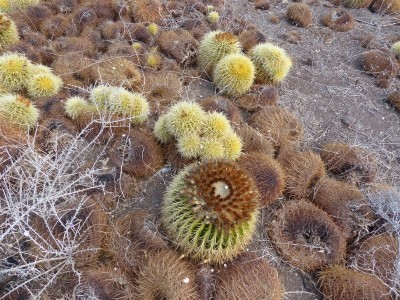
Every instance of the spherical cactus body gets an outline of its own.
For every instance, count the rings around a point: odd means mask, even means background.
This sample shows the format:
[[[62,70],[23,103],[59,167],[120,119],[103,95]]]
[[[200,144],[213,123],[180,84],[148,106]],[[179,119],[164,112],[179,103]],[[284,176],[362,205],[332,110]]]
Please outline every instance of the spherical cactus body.
[[[270,43],[264,43],[258,45],[254,47],[249,51],[249,55],[253,62],[256,68],[256,81],[260,83],[277,83],[282,81],[287,75],[289,71],[292,66],[292,62],[290,58],[283,49]]]
[[[251,60],[247,57],[241,54],[230,54],[221,59],[216,66],[213,74],[214,82],[218,89],[222,92],[226,94],[234,96],[243,94],[247,92],[250,88],[254,82],[255,70],[254,66]]]
[[[108,104],[110,95],[114,88],[110,86],[106,85],[98,85],[91,90],[90,95],[90,101],[100,109],[104,109]]]
[[[31,62],[23,55],[15,53],[7,53],[0,56],[0,83],[3,87],[9,91],[20,91],[25,87],[27,78],[29,78],[29,71],[31,67]]]
[[[32,104],[30,100],[21,96],[17,95],[10,94],[6,94],[0,97],[0,115],[3,116],[11,122],[16,124],[28,130],[35,126],[38,120],[40,115],[40,111]]]
[[[52,96],[58,93],[62,86],[62,82],[61,78],[53,73],[51,69],[45,66],[41,65],[32,65],[29,71],[30,75],[27,80],[26,85],[27,91],[30,97],[35,98]]]
[[[0,49],[2,49],[6,47],[14,44],[18,42],[19,40],[18,30],[14,22],[6,16],[2,14],[0,14]]]
[[[166,125],[170,133],[179,138],[180,136],[185,135],[189,133],[195,133],[200,131],[204,123],[205,119],[205,113],[201,107],[196,103],[183,101],[172,106],[167,114],[167,118]]]
[[[114,112],[130,118],[132,124],[138,124],[142,123],[147,120],[149,113],[150,113],[148,101],[140,94],[131,92],[123,88],[116,88],[110,95],[109,108]]]
[[[158,27],[157,24],[153,23],[150,23],[147,27],[149,33],[153,36],[157,35],[158,31]]]
[[[207,14],[207,19],[209,23],[217,23],[219,21],[220,17],[219,13],[215,11],[212,11]]]
[[[95,108],[95,107],[88,102],[83,98],[78,96],[68,98],[65,104],[65,111],[67,116],[73,120],[89,112],[94,112]]]
[[[169,236],[178,247],[186,254],[197,260],[201,260],[211,263],[222,263],[232,259],[243,251],[250,241],[255,231],[258,217],[258,192],[252,179],[234,163],[223,161],[208,161],[201,164],[197,163],[190,165],[176,176],[169,187],[164,198],[162,210],[162,220]]]
[[[227,32],[216,31],[212,31],[204,36],[201,41],[200,46],[198,50],[198,54],[197,58],[198,66],[206,71],[211,76],[214,67],[220,59],[229,54],[241,52],[241,46],[236,36],[231,33]]]
[[[202,144],[201,139],[199,135],[195,133],[189,133],[189,134],[182,136],[178,139],[178,145],[177,143],[179,153],[185,158],[197,157],[197,156],[201,154]]]
[[[167,143],[172,137],[167,128],[166,121],[167,123],[167,115],[165,114],[161,116],[160,116],[158,120],[155,122],[153,130],[153,133],[157,140],[162,143]]]
[[[241,139],[235,132],[231,131],[223,137],[223,144],[225,151],[225,156],[227,159],[236,160],[241,155],[242,151],[243,144]]]

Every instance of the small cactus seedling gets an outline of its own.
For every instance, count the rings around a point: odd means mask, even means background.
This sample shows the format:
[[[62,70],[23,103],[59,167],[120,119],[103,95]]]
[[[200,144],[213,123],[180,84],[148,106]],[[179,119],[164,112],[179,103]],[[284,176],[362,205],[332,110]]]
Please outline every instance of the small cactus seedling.
[[[151,52],[147,54],[146,61],[146,65],[150,68],[155,69],[159,69],[161,65],[162,61],[162,57],[155,51],[151,51]]]
[[[25,129],[30,129],[35,126],[38,120],[40,115],[40,111],[32,104],[30,100],[21,96],[12,94],[5,94],[0,97],[0,115],[2,116],[11,122],[16,124],[20,126]]]
[[[157,24],[153,23],[150,23],[147,27],[148,31],[152,36],[156,36],[158,32],[158,28]]]
[[[247,57],[241,54],[229,54],[224,57],[219,61],[214,70],[213,76],[214,82],[216,86],[220,91],[229,95],[234,96],[241,95],[245,93],[249,90],[253,83],[255,74],[255,69],[253,64],[251,60]]]
[[[51,69],[45,66],[41,65],[32,65],[29,71],[31,75],[28,78],[26,84],[27,91],[29,96],[33,98],[45,97],[52,96],[58,93],[62,86],[62,82],[61,78],[54,74]]]
[[[31,66],[31,62],[23,55],[15,53],[7,53],[0,56],[0,85],[9,91],[19,91],[23,89],[26,85],[26,81],[29,77]]]
[[[216,64],[224,57],[229,54],[237,54],[241,52],[241,46],[237,38],[234,34],[227,32],[216,31],[212,31],[205,35],[201,41],[199,46],[197,58],[198,66],[206,71],[210,75],[212,75],[212,72]]]
[[[207,14],[207,18],[208,22],[214,24],[212,23],[216,23],[218,22],[220,18],[219,13],[215,11],[212,11]]]
[[[272,83],[272,84],[281,82],[287,75],[289,71],[292,66],[292,61],[284,49],[281,48],[270,43],[264,43],[256,46],[251,49],[248,54],[254,63],[256,70],[256,80],[260,83]]]
[[[18,30],[14,22],[6,16],[5,15],[0,13],[0,50],[4,49],[5,47],[10,46],[18,42],[19,40]]]
[[[162,210],[162,220],[169,236],[183,252],[195,259],[219,264],[232,259],[243,251],[251,240],[256,228],[258,216],[258,191],[252,179],[234,163],[222,161],[210,161],[202,163],[195,163],[189,166],[178,174],[170,185],[165,195]]]

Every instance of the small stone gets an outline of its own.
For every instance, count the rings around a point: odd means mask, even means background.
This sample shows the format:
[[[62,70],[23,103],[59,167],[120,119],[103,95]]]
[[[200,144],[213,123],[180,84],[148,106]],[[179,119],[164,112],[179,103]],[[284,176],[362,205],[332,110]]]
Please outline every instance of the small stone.
[[[182,282],[185,284],[187,284],[191,281],[190,280],[187,276],[186,278],[184,278]]]
[[[341,118],[341,122],[345,125],[349,127],[354,123],[355,119],[349,116],[344,116],[346,117]]]

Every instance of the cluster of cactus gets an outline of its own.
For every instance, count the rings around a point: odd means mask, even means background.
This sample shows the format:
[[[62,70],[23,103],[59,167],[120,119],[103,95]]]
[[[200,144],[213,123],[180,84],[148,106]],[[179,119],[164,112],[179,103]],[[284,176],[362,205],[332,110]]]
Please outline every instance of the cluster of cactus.
[[[212,77],[217,88],[223,93],[233,96],[238,96],[247,92],[250,88],[255,80],[260,83],[268,83],[275,84],[283,80],[288,73],[292,65],[292,61],[283,49],[270,43],[265,43],[259,44],[250,49],[247,56],[242,53],[242,46],[237,37],[233,34],[228,32],[212,31],[204,36],[200,44],[198,52],[198,66],[203,69],[206,73]]]
[[[0,56],[0,85],[3,91],[11,93],[14,92],[26,92],[29,97],[34,98],[53,96],[58,93],[62,86],[62,81],[60,77],[54,74],[50,68],[40,64],[33,64],[26,56],[17,53],[9,52]]]
[[[165,143],[174,137],[177,140],[178,150],[182,157],[189,158],[199,157],[207,159],[212,159],[225,158],[233,160],[240,156],[242,147],[242,142],[240,138],[234,131],[230,125],[229,121],[222,113],[216,112],[211,112],[207,113],[196,103],[183,101],[172,106],[167,113],[161,116],[154,125],[154,133],[156,137],[161,143]]]
[[[72,119],[75,119],[83,115],[90,114],[100,110],[105,110],[126,118],[129,118],[132,124],[139,124],[146,121],[150,112],[148,100],[145,97],[138,93],[131,92],[122,87],[117,87],[104,85],[100,85],[93,88],[90,93],[89,101],[79,96],[68,98],[65,104],[66,115]]]
[[[0,116],[9,122],[17,125],[24,129],[28,130],[35,126],[39,118],[40,114],[39,110],[30,100],[19,95],[11,94],[5,94],[0,97]]]

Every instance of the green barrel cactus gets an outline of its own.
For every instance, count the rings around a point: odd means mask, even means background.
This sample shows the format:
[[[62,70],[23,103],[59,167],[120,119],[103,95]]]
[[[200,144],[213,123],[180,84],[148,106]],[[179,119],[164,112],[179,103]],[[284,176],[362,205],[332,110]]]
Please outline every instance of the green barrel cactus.
[[[259,213],[257,209],[259,194],[255,184],[251,178],[233,162],[223,161],[208,161],[189,165],[176,176],[170,185],[165,195],[162,207],[162,222],[171,240],[187,255],[196,260],[201,260],[205,262],[218,264],[231,260],[245,250],[252,238],[255,231]]]

